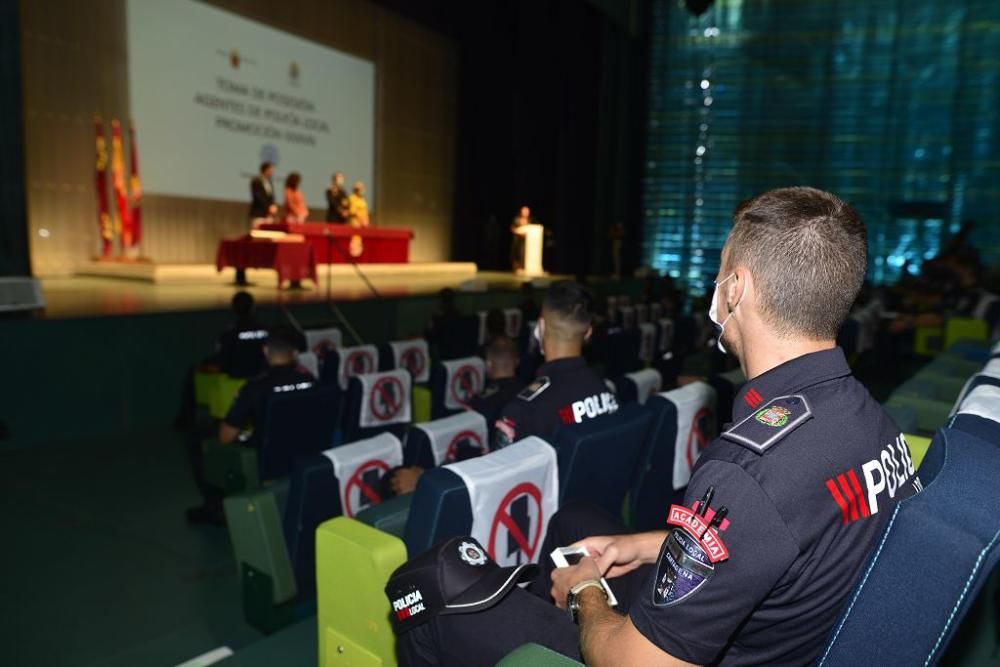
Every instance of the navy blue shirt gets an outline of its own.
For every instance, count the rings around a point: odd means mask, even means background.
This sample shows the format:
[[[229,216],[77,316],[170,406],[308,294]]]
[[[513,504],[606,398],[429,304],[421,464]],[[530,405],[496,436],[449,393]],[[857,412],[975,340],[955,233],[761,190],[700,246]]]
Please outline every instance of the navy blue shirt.
[[[615,395],[598,375],[588,367],[583,357],[568,357],[545,363],[538,369],[535,380],[525,388],[501,410],[495,425],[494,449],[503,447],[528,436],[548,436],[561,424],[579,423],[599,416],[616,412],[619,407]]]
[[[814,663],[895,504],[921,488],[906,444],[893,420],[852,376],[841,350],[837,348],[798,357],[747,382],[734,401],[733,422],[703,453],[694,468],[682,508],[671,508],[671,524],[651,579],[628,613],[644,637],[675,657],[698,664],[751,665],[798,665]],[[709,488],[715,490],[704,517],[691,518]],[[704,534],[705,526],[723,506],[729,511],[718,525]]]
[[[313,386],[314,378],[309,374],[299,369],[296,363],[272,366],[264,373],[247,381],[240,390],[224,419],[224,423],[243,430],[256,421],[267,397],[273,393],[304,390]]]

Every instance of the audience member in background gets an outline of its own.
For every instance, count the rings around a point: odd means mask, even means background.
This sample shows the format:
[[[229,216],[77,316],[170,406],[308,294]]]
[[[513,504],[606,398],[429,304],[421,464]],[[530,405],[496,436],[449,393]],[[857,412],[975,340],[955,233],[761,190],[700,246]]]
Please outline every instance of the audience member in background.
[[[187,373],[182,394],[181,408],[175,423],[178,427],[190,428],[194,425],[195,417],[194,372],[221,372],[231,377],[244,378],[255,376],[265,369],[267,361],[262,351],[267,341],[268,331],[260,325],[255,316],[255,304],[252,294],[241,290],[232,297],[231,306],[235,319],[233,326],[219,335],[213,354],[205,358],[198,366]]]
[[[277,390],[283,392],[303,390],[311,387],[314,380],[311,374],[301,369],[298,364],[298,352],[301,347],[301,335],[293,330],[283,327],[270,332],[264,351],[269,366],[265,372],[251,379],[241,388],[228,412],[219,427],[218,440],[225,445],[238,441],[247,442],[251,434],[247,429],[255,423],[265,398]]]
[[[484,325],[485,329],[484,344],[484,349],[494,338],[506,335],[506,317],[502,309],[496,308],[492,308],[487,311]]]
[[[470,402],[469,408],[481,414],[486,418],[487,424],[492,426],[501,408],[509,402],[523,386],[515,377],[518,358],[518,351],[516,343],[503,335],[492,338],[485,351],[485,362],[487,383],[481,394]],[[391,475],[388,486],[395,495],[404,495],[412,492],[424,470],[418,466],[397,468]],[[463,459],[461,451],[458,456],[458,461]]]
[[[669,508],[669,522],[659,531],[629,534],[619,519],[590,506],[564,506],[548,523],[548,535],[539,549],[543,571],[530,590],[557,605],[548,607],[517,587],[492,608],[467,614],[431,615],[397,639],[401,665],[491,664],[524,642],[538,642],[594,667],[609,665],[815,665],[848,596],[899,503],[921,489],[905,440],[890,417],[855,378],[835,340],[867,270],[866,231],[857,213],[833,195],[810,188],[789,188],[766,193],[738,207],[717,276],[710,310],[724,348],[736,356],[749,380],[732,406],[735,424],[709,445],[695,464],[683,502]],[[554,570],[545,555],[570,543],[585,546],[590,555],[571,566]],[[852,482],[858,470],[859,483],[842,487],[845,496],[868,498],[869,516],[850,515],[833,479],[847,470]],[[612,610],[599,579],[606,577],[619,602]],[[435,600],[440,591],[423,588],[424,600]]]
[[[424,335],[430,344],[440,344],[446,336],[446,332],[455,326],[455,322],[459,319],[460,314],[455,305],[455,292],[450,288],[444,288],[440,290],[438,304],[430,319],[425,327]]]
[[[270,162],[265,162],[260,165],[259,173],[251,180],[251,203],[249,213],[249,219],[268,218],[276,214],[278,210],[275,200],[272,182],[273,166]]]
[[[269,332],[262,354],[268,366],[266,371],[249,380],[241,389],[225,417],[218,427],[218,439],[224,446],[238,441],[245,442],[250,440],[250,428],[258,416],[266,397],[278,387],[283,391],[298,391],[312,386],[313,377],[297,368],[297,354],[302,345],[300,333],[287,328],[278,328]],[[203,499],[202,505],[186,510],[188,522],[220,525],[224,523],[222,507],[223,491],[208,483],[204,475],[201,439],[210,435],[194,429],[187,437],[187,451],[195,482]]]
[[[368,227],[370,223],[368,202],[365,198],[365,186],[363,182],[359,181],[354,183],[351,195],[349,197],[349,221],[352,226],[357,227]]]
[[[343,173],[338,171],[333,175],[331,184],[326,190],[326,198],[328,206],[325,219],[329,222],[343,224],[347,222],[350,212],[350,201],[349,196],[344,187],[344,177]]]
[[[286,177],[284,195],[285,216],[286,221],[295,222],[303,222],[307,220],[309,212],[305,198],[300,189],[301,177],[298,172],[292,172]]]
[[[593,318],[593,296],[583,285],[572,281],[559,281],[552,284],[546,294],[534,334],[539,340],[545,363],[538,369],[535,380],[502,409],[495,425],[494,449],[501,448],[527,436],[548,436],[561,424],[579,423],[603,415],[614,413],[618,408],[616,397],[605,384],[587,365],[582,355],[584,342],[590,337]]]

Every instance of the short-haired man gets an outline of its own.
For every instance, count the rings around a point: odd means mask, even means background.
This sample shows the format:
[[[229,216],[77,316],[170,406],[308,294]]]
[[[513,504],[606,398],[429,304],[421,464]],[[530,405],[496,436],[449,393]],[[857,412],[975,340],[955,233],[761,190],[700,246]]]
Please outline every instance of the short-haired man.
[[[553,283],[546,293],[534,334],[539,340],[545,363],[538,369],[535,380],[502,409],[495,425],[494,449],[501,448],[527,436],[548,436],[561,424],[577,423],[618,411],[616,396],[587,365],[582,353],[584,344],[591,334],[593,298],[588,289],[579,283],[567,280]]]
[[[541,551],[543,564],[552,548],[574,542],[587,546],[590,556],[535,583],[535,590],[571,611],[572,617],[549,606],[548,616],[529,592],[515,590],[493,609],[478,614],[441,616],[401,637],[401,657],[410,664],[487,664],[525,641],[535,641],[586,661],[587,665],[794,665],[814,663],[852,587],[897,502],[920,489],[906,444],[894,422],[853,377],[835,338],[862,283],[866,267],[866,232],[857,214],[836,196],[810,188],[787,188],[766,193],[737,208],[731,233],[724,247],[711,310],[723,347],[738,357],[748,380],[733,404],[734,424],[708,447],[696,464],[682,505],[664,509],[666,531],[627,535],[611,517],[572,507],[554,516]],[[597,580],[604,575],[619,599],[618,610],[611,609]]]
[[[266,372],[248,381],[240,390],[233,403],[219,427],[218,440],[223,444],[229,444],[246,437],[246,429],[255,422],[265,398],[278,388],[282,391],[296,391],[311,388],[315,382],[313,376],[298,366],[298,351],[300,347],[300,335],[285,328],[280,328],[270,332],[264,350],[269,365]]]
[[[248,216],[252,219],[271,217],[278,212],[273,189],[272,179],[274,168],[270,162],[263,162],[260,166],[259,173],[251,180],[251,203]]]

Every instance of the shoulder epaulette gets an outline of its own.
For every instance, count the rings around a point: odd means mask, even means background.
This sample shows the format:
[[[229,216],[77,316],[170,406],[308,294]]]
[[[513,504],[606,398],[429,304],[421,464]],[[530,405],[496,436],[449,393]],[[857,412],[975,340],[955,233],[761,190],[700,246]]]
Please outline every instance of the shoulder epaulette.
[[[807,400],[801,395],[790,395],[776,398],[766,402],[764,407],[754,412],[741,421],[722,433],[721,437],[739,444],[761,455],[813,416]]]
[[[530,402],[543,393],[551,384],[550,378],[546,376],[537,378],[530,384],[518,393],[517,397],[521,400]]]

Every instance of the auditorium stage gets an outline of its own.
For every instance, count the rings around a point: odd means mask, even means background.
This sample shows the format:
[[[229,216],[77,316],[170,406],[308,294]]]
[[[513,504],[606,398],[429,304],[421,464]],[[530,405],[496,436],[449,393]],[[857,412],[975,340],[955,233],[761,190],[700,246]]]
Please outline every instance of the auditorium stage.
[[[158,264],[147,262],[91,262],[79,268],[76,276],[40,279],[48,305],[41,317],[52,319],[109,315],[128,315],[175,311],[227,308],[233,293],[240,288],[234,284],[234,270],[227,269],[220,273],[211,264]],[[444,287],[474,291],[488,290],[515,290],[527,279],[512,273],[478,271],[475,262],[442,262],[438,263],[366,264],[358,266],[381,296],[394,298],[434,294]],[[318,284],[305,280],[301,289],[278,289],[276,273],[269,269],[251,269],[246,272],[250,286],[243,288],[252,293],[261,305],[289,305],[321,303],[327,299],[328,280],[331,298],[340,303],[372,299],[376,297],[351,265],[318,265]],[[536,279],[536,285],[558,276]]]

